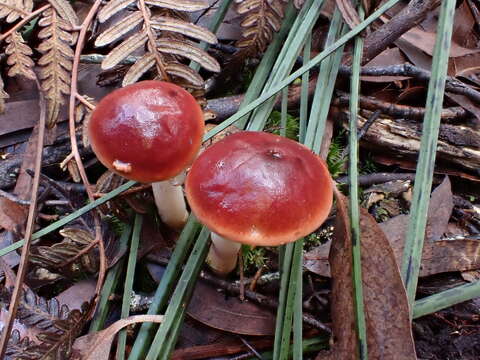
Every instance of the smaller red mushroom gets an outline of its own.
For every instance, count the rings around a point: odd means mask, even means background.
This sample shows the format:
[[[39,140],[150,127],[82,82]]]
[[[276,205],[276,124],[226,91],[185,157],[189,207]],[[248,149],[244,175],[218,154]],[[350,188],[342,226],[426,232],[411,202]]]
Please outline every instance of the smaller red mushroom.
[[[207,260],[212,269],[219,274],[227,274],[235,268],[240,244],[275,246],[294,241],[314,231],[325,221],[331,209],[333,195],[332,180],[324,161],[305,146],[283,137],[261,132],[249,132],[245,131],[231,135],[207,148],[194,162],[187,176],[185,185],[186,195],[193,212],[212,232],[212,243]]]
[[[166,224],[178,228],[184,224],[188,215],[181,186],[175,186],[169,180],[182,173],[183,170],[193,162],[200,148],[204,131],[203,113],[195,98],[188,92],[175,84],[159,81],[143,81],[116,90],[103,98],[93,111],[88,127],[89,137],[93,150],[102,164],[125,178],[145,183],[151,182],[159,215]]]

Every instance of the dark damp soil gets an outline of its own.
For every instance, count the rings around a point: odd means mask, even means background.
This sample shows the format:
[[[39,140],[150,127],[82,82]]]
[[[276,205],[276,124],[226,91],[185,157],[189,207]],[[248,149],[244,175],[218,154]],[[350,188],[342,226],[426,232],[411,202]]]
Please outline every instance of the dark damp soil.
[[[455,360],[459,359],[466,360],[476,360],[480,359],[480,297],[471,301],[463,303],[428,316],[423,317],[414,321],[413,331],[415,340],[417,355],[418,359],[439,360]]]

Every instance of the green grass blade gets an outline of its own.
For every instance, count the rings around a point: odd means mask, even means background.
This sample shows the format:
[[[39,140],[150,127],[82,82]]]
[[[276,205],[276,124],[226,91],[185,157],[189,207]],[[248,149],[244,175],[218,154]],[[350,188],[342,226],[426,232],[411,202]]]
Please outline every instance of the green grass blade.
[[[143,218],[142,214],[136,214],[133,231],[128,260],[122,303],[121,312],[121,318],[123,319],[128,317],[130,312],[130,306],[136,265],[137,259],[137,255],[140,237],[140,233],[142,228]],[[116,360],[123,360],[125,357],[125,351],[127,336],[127,329],[121,329],[118,334],[118,338],[116,356]]]
[[[194,247],[182,273],[177,286],[169,302],[165,315],[164,321],[160,326],[156,334],[145,359],[150,360],[157,359],[160,355],[169,357],[166,340],[170,337],[176,337],[180,326],[176,327],[175,323],[182,314],[181,309],[187,306],[190,297],[193,291],[197,277],[206,257],[208,250],[210,231],[204,227],[197,239]],[[171,350],[172,345],[169,345]],[[174,331],[175,327],[177,331]]]
[[[361,62],[363,51],[363,38],[359,36],[355,39],[352,64],[352,73],[350,87],[350,100],[349,109],[350,113],[349,126],[349,209],[350,225],[352,245],[352,267],[355,315],[357,339],[360,359],[368,359],[367,336],[363,292],[361,257],[360,212],[359,205],[358,180],[358,152],[357,119],[359,108],[360,80],[360,74]],[[362,21],[364,14],[363,7],[359,6],[358,13]]]
[[[325,124],[319,126],[319,122],[325,122],[327,117],[333,92],[335,79],[331,82],[333,64],[331,59],[341,56],[343,53],[343,46],[341,46],[332,54],[323,61],[321,62],[310,113],[304,144],[309,147],[313,148],[317,134],[317,128],[325,129]],[[337,8],[334,13],[329,28],[325,45],[327,48],[333,44],[340,33],[342,28],[342,21],[340,13]]]
[[[116,189],[110,192],[98,199],[90,203],[70,214],[55,222],[36,232],[31,236],[32,240],[35,240],[40,238],[59,228],[83,215],[89,211],[110,200],[121,193],[127,190],[131,187],[137,183],[134,181],[128,181],[128,182],[120,186]],[[24,240],[21,240],[0,250],[0,257],[23,246],[24,244]]]
[[[477,281],[470,283],[446,290],[442,292],[417,300],[414,305],[413,314],[413,319],[418,318],[457,304],[466,301],[476,298],[480,296],[480,281]]]
[[[147,314],[157,314],[165,308],[176,281],[180,275],[183,263],[188,254],[188,250],[190,249],[201,226],[191,214],[176,244],[175,249],[171,257],[160,282],[148,311]],[[140,329],[129,356],[129,360],[133,360],[144,359],[150,343],[154,335],[157,328],[153,323],[143,323]]]
[[[212,18],[208,28],[211,32],[216,33],[222,22],[233,0],[222,0],[219,7]],[[194,61],[191,61],[189,65],[193,70],[198,72],[200,69],[200,65]],[[201,42],[198,46],[201,50],[208,50],[209,44],[205,42]]]
[[[292,257],[294,248],[294,243],[290,243],[281,247],[283,254],[281,263],[282,265],[280,270],[281,272],[280,281],[279,304],[277,309],[276,320],[275,334],[274,343],[274,358],[279,359],[282,348],[286,347],[282,344],[284,327],[286,307],[289,280],[292,261]]]
[[[284,137],[286,136],[287,125],[288,107],[288,87],[285,87],[282,91],[281,108],[281,112],[280,131],[280,135]]]
[[[204,135],[204,141],[208,140],[249,113],[274,95],[297,78],[309,70],[316,66],[329,55],[361,32],[386,11],[396,4],[400,0],[388,0],[366,19],[330,46],[329,46],[316,56],[296,71],[275,85],[265,93],[261,95],[256,99]]]
[[[292,266],[289,291],[293,291],[294,292],[292,308],[293,314],[293,358],[296,360],[303,360],[303,320],[302,316],[303,308],[303,258],[303,238],[296,241],[295,245],[294,254],[292,262]],[[291,281],[295,278],[295,282]]]
[[[320,14],[321,5],[323,1],[318,0],[316,1],[311,0],[305,3],[303,9],[309,10],[300,13],[296,20],[294,26],[299,23],[297,30],[291,30],[279,55],[269,78],[263,92],[267,92],[288,75],[293,67],[307,36],[311,31]],[[247,129],[257,131],[263,128],[275,105],[275,98],[271,98],[264,104],[254,111],[250,125]]]
[[[125,263],[125,257],[123,257],[111,268],[110,268],[107,275],[101,292],[99,301],[96,312],[89,328],[89,333],[96,332],[102,330],[110,307],[109,304],[109,298],[115,289],[117,285]],[[132,228],[130,224],[126,224],[119,241],[119,253],[122,253],[128,247],[128,243]]]
[[[401,270],[402,277],[404,281],[411,310],[413,308],[421,260],[428,208],[432,183],[438,137],[446,78],[456,0],[444,0],[441,5],[437,34],[433,57],[431,78],[429,83],[418,163],[417,167],[409,222],[408,226]]]
[[[302,75],[301,91],[301,95],[299,116],[300,120],[299,133],[299,141],[304,143],[305,139],[307,125],[308,113],[308,98],[309,76],[309,70]],[[311,55],[311,45],[312,37],[310,32],[306,38],[303,54],[304,63],[310,59]]]

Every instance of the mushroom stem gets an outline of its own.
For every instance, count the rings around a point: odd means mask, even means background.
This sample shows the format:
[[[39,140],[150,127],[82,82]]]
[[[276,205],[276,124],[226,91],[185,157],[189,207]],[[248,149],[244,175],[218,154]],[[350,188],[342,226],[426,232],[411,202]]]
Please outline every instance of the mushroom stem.
[[[173,184],[174,179],[152,183],[152,188],[158,213],[164,223],[169,226],[176,229],[181,229],[185,224],[188,217],[188,213],[181,184]]]
[[[237,265],[238,253],[240,249],[241,244],[224,238],[221,236],[211,231],[211,237],[212,243],[208,253],[206,261],[214,272],[219,275],[226,275],[233,271]]]

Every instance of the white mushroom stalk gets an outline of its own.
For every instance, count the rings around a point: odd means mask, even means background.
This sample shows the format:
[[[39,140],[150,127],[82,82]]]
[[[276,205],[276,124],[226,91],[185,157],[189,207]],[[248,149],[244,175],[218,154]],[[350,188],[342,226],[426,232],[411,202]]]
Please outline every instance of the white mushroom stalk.
[[[152,189],[158,213],[163,222],[170,227],[177,229],[183,228],[188,218],[188,214],[182,186],[185,175],[184,171],[176,177],[168,180],[152,183]]]
[[[211,231],[211,238],[212,242],[206,261],[209,266],[216,274],[224,276],[230,273],[236,268],[237,264],[238,254],[241,247],[241,243],[234,242],[224,238],[221,236]]]

